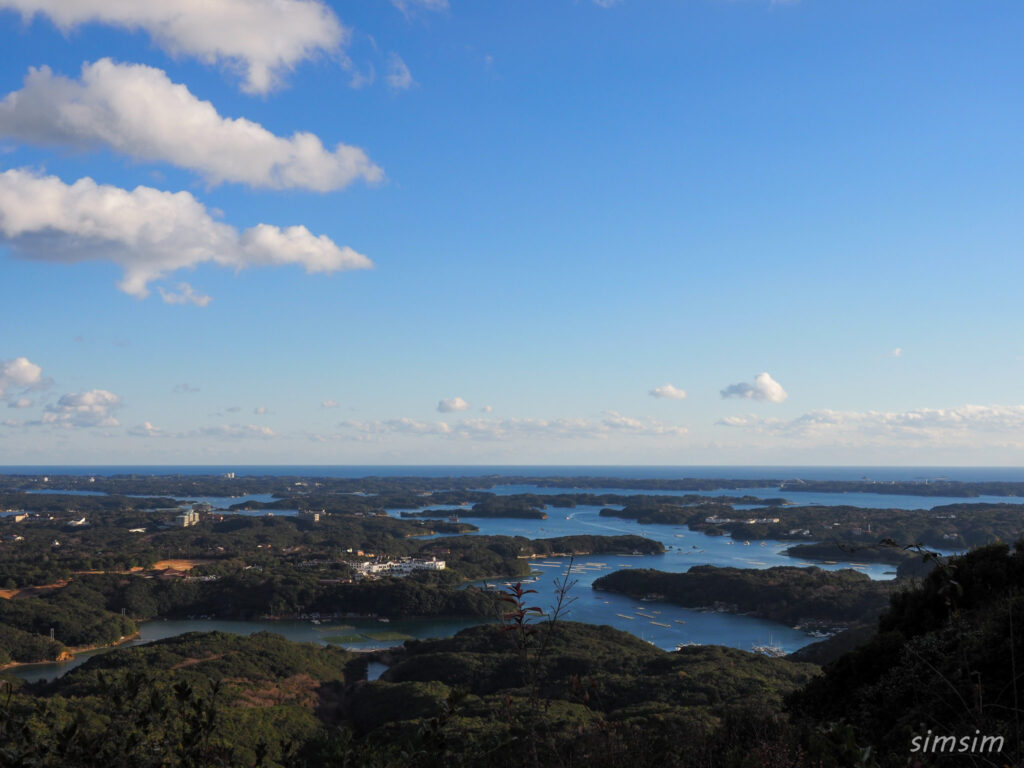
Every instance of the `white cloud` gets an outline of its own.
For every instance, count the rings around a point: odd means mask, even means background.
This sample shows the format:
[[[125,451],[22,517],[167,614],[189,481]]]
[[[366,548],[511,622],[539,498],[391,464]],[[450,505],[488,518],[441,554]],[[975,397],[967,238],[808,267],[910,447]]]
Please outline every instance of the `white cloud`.
[[[173,55],[191,56],[207,64],[221,63],[243,74],[243,90],[252,93],[265,93],[281,85],[282,76],[300,62],[321,53],[337,55],[350,34],[328,6],[316,0],[136,0],[0,0],[0,7],[17,11],[27,20],[37,14],[47,15],[61,30],[68,31],[85,23],[102,23],[131,30],[144,29],[157,45]]]
[[[28,392],[45,388],[51,384],[51,380],[43,377],[41,367],[33,363],[27,357],[20,357],[7,360],[0,360],[0,400],[8,401],[11,406],[20,408],[29,406],[12,404],[25,401],[21,396]]]
[[[321,408],[325,409],[338,408],[340,404],[336,401],[331,399],[328,399],[321,402]]]
[[[731,385],[720,391],[722,398],[739,398],[780,403],[787,399],[788,395],[782,386],[765,371],[756,376],[753,384],[743,382]]]
[[[229,268],[299,264],[309,273],[372,267],[370,260],[350,248],[338,246],[326,236],[316,236],[300,225],[283,229],[261,223],[241,233],[229,225],[215,221],[205,207],[187,192],[172,193],[141,186],[130,191],[84,178],[70,185],[53,176],[42,176],[26,170],[15,169],[0,173],[0,243],[7,243],[20,257],[73,263],[92,260],[112,261],[125,271],[119,286],[122,291],[140,298],[149,295],[149,283],[178,270],[209,262]]]
[[[276,433],[268,427],[253,425],[220,425],[218,426],[202,428],[195,432],[187,433],[186,436],[191,437],[196,436],[233,439],[256,438],[262,438],[267,439],[276,437]]]
[[[481,413],[492,413],[494,409],[493,410],[493,406],[489,405],[486,405],[480,408]]]
[[[365,421],[354,420],[342,422],[340,426],[345,429],[350,430],[366,435],[378,435],[394,433],[418,435],[447,434],[451,432],[451,428],[446,422],[424,422],[402,417],[394,419]]]
[[[893,349],[889,352],[887,356],[893,358],[899,358],[903,356],[904,350],[899,347]]]
[[[127,430],[129,435],[143,437],[160,437],[169,436],[166,431],[154,425],[148,421],[142,424]]]
[[[8,403],[8,408],[19,409],[25,409],[33,406],[34,402],[30,399],[22,397],[12,400]]]
[[[406,418],[368,421],[345,421],[340,424],[341,429],[356,433],[358,439],[377,439],[394,435],[419,436],[442,436],[450,439],[490,441],[516,438],[531,439],[605,439],[615,436],[633,436],[648,437],[681,436],[687,433],[686,428],[651,420],[642,420],[626,417],[616,412],[607,412],[601,420],[573,419],[495,419],[473,418],[450,424],[446,422],[425,422]]]
[[[1024,446],[1024,406],[980,405],[965,405],[952,408],[924,408],[898,412],[870,411],[840,411],[825,409],[809,412],[792,419],[765,418],[754,415],[729,417],[718,420],[717,425],[743,429],[758,434],[797,439],[812,443],[826,440],[851,444],[871,444],[896,440],[931,446],[950,444],[972,445],[994,435],[1007,435],[1011,441]]]
[[[602,426],[614,431],[645,435],[684,435],[688,430],[684,427],[668,425],[652,420],[642,420],[624,416],[614,411],[607,411],[601,422]]]
[[[386,78],[389,87],[394,90],[407,90],[416,84],[408,67],[402,58],[396,54],[392,53],[389,57],[388,64],[388,72]]]
[[[687,397],[686,391],[673,386],[670,382],[649,391],[649,395],[656,398],[681,400]]]
[[[105,146],[137,160],[169,163],[198,173],[210,184],[232,182],[273,189],[300,188],[323,192],[342,188],[359,179],[375,183],[383,178],[382,170],[373,164],[362,149],[342,144],[329,151],[315,134],[300,132],[286,138],[277,136],[250,120],[222,118],[210,102],[200,101],[183,85],[173,83],[162,70],[139,64],[121,64],[104,59],[83,65],[80,81],[54,75],[48,67],[30,69],[22,90],[9,93],[0,104],[0,135],[37,144],[68,145],[81,148]],[[401,72],[396,70],[394,88],[413,84],[406,68],[409,84],[401,86]]]
[[[197,439],[207,438],[236,440],[251,438],[270,439],[276,437],[276,433],[270,428],[256,425],[220,425],[179,432],[171,432],[155,426],[147,421],[142,424],[127,430],[128,434],[135,437],[154,438]]]
[[[196,393],[201,390],[197,387],[193,386],[188,383],[181,383],[173,387],[173,392],[176,393],[188,394],[191,393]]]
[[[437,410],[442,413],[446,413],[460,411],[466,411],[471,407],[462,397],[453,397],[455,398],[442,399],[437,406]]]
[[[267,407],[263,406],[259,406],[253,409],[253,413],[256,415],[265,415],[269,412]]]
[[[85,392],[64,394],[56,404],[47,405],[41,423],[72,427],[112,427],[120,425],[113,413],[122,406],[122,399],[117,395],[108,391],[96,389]]]
[[[619,4],[623,0],[593,0],[594,3],[599,6],[605,8],[609,8]]]
[[[408,17],[415,10],[432,11],[437,12],[448,10],[449,6],[449,0],[391,0],[392,4]]]
[[[162,287],[158,287],[158,292],[165,303],[176,305],[189,304],[201,307],[205,307],[212,301],[212,297],[202,294],[197,293],[189,283],[182,283],[177,284],[176,290],[169,290]]]

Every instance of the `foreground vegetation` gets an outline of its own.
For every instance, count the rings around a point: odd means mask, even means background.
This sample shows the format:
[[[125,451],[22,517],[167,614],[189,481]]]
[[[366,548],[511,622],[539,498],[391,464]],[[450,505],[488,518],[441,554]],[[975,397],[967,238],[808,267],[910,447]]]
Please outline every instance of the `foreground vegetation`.
[[[935,569],[917,588],[896,594],[865,644],[824,667],[711,646],[666,653],[616,629],[569,623],[538,615],[528,590],[511,590],[503,624],[465,630],[451,639],[410,641],[397,650],[368,655],[292,643],[273,635],[193,634],[97,657],[52,684],[12,685],[0,708],[0,765],[76,766],[433,766],[491,768],[561,765],[654,768],[867,767],[991,765],[1017,765],[1024,757],[1016,738],[1020,693],[1015,663],[1024,650],[1020,616],[1024,614],[1024,547],[996,545],[976,550]],[[1002,736],[997,752],[971,757],[960,753],[911,751],[929,729],[937,734]],[[389,665],[381,680],[366,681],[366,663],[372,659]]]

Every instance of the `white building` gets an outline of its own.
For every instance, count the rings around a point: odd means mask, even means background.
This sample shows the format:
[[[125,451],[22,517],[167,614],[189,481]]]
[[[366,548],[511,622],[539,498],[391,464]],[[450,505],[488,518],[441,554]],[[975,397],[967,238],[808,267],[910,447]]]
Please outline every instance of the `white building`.
[[[429,570],[438,571],[446,569],[446,562],[433,557],[429,560],[406,558],[396,561],[373,561],[354,563],[353,567],[360,575],[373,577],[384,576],[403,578],[418,570]]]
[[[175,525],[179,527],[187,527],[196,525],[200,522],[199,517],[199,513],[193,510],[188,511],[175,517]]]

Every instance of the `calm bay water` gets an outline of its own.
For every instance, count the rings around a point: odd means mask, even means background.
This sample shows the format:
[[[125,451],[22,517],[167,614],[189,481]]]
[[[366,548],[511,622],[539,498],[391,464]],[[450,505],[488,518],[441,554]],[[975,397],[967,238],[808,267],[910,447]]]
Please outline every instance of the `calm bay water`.
[[[577,559],[570,577],[574,582],[567,619],[615,626],[667,650],[686,642],[726,645],[741,648],[771,643],[791,652],[815,640],[809,635],[785,626],[751,617],[690,610],[659,602],[641,602],[591,589],[598,576],[625,568],[650,568],[680,573],[699,563],[742,568],[765,568],[777,565],[815,565],[828,569],[853,567],[875,579],[893,578],[892,566],[841,561],[822,563],[787,557],[783,552],[791,541],[744,542],[694,532],[683,526],[641,525],[631,520],[600,516],[598,507],[581,506],[570,509],[549,508],[547,520],[469,519],[484,534],[545,538],[579,534],[634,534],[661,541],[668,551],[659,556],[597,555]],[[174,475],[179,474],[297,475],[356,478],[408,476],[441,477],[506,475],[627,477],[636,479],[689,477],[754,479],[769,478],[820,480],[905,480],[944,479],[967,481],[1024,481],[1024,468],[718,467],[435,467],[403,466],[344,467],[290,466],[272,467],[0,467],[0,474]],[[445,637],[480,621],[467,619],[394,619],[386,624],[369,618],[322,625],[302,622],[187,620],[145,622],[134,645],[194,631],[221,631],[249,634],[260,631],[276,632],[296,641],[330,643],[362,649],[395,645],[404,637]],[[1013,498],[985,497],[968,499],[855,493],[842,494],[782,492],[772,486],[706,492],[707,497],[751,495],[761,498],[784,497],[800,505],[848,505],[878,508],[917,509],[955,503],[1013,503]],[[551,558],[533,562],[538,604],[548,606],[554,599],[555,581],[566,573],[567,559]],[[681,495],[689,492],[643,491],[611,488],[593,489],[549,488],[530,485],[504,485],[488,489],[502,495],[518,493],[554,494],[572,491],[597,493]],[[103,650],[80,655],[70,662],[19,667],[11,671],[27,680],[53,679]],[[266,493],[238,497],[192,497],[189,501],[206,501],[218,509],[249,500],[271,501]],[[275,510],[277,516],[295,512]]]

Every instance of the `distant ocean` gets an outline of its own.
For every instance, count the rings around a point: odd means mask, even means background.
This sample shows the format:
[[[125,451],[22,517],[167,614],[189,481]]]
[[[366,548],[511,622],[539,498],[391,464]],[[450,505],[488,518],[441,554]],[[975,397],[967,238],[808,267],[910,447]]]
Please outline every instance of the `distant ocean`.
[[[127,474],[142,475],[217,475],[233,472],[240,476],[312,476],[341,478],[382,477],[480,477],[484,476],[579,477],[584,476],[639,479],[702,478],[735,479],[920,481],[941,479],[966,482],[1002,481],[1007,482],[1024,482],[1024,467],[966,467],[736,466],[574,466],[452,465],[343,465],[106,465],[90,466],[50,465],[0,466],[1,474],[39,475],[82,474],[106,476]]]

